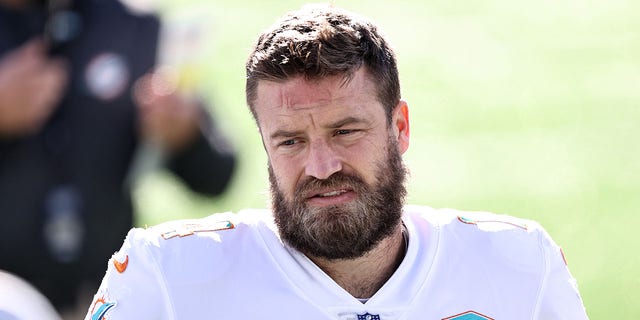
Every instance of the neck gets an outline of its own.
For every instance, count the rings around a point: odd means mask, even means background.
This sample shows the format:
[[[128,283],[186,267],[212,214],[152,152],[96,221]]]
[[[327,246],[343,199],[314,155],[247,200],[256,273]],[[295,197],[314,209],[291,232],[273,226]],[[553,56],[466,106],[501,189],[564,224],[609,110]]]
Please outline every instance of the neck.
[[[353,296],[357,298],[367,299],[373,296],[387,281],[392,275],[401,263],[406,251],[406,247],[401,224],[396,229],[389,237],[385,238],[371,250],[361,257],[353,259],[336,259],[332,260],[309,256],[310,259],[317,265],[339,285]]]

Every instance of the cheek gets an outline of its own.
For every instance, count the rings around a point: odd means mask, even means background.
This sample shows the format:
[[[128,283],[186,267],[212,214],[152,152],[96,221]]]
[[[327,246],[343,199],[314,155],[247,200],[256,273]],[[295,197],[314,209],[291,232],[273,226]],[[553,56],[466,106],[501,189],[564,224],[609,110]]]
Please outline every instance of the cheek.
[[[369,175],[372,175],[376,170],[380,162],[383,161],[387,152],[388,144],[386,140],[376,139],[371,139],[358,144],[348,149],[348,157],[346,160],[349,164],[354,169],[366,179],[371,182]]]
[[[377,175],[378,173],[378,164],[380,160],[378,158],[378,151],[372,153],[370,149],[365,150],[367,151],[352,153],[343,163],[343,173],[358,176],[367,184],[371,186],[376,184],[378,179]]]
[[[300,166],[296,160],[294,159],[282,157],[273,157],[270,161],[273,174],[277,182],[280,189],[287,194],[292,194],[295,189],[297,183],[301,176],[301,170]]]

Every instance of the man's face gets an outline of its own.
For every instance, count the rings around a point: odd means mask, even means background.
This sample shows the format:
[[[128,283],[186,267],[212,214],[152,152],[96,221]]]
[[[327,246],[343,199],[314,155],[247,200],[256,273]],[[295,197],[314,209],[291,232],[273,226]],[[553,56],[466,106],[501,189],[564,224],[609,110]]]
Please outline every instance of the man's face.
[[[400,102],[393,112],[390,126],[383,107],[377,100],[374,86],[364,68],[360,68],[346,84],[342,77],[330,77],[317,81],[309,81],[299,77],[283,82],[260,81],[257,90],[257,98],[254,105],[265,148],[269,157],[269,168],[274,214],[282,238],[298,250],[311,255],[332,259],[358,257],[365,253],[395,229],[400,221],[401,209],[405,193],[404,182],[405,171],[400,155],[408,148],[408,116],[405,102]]]

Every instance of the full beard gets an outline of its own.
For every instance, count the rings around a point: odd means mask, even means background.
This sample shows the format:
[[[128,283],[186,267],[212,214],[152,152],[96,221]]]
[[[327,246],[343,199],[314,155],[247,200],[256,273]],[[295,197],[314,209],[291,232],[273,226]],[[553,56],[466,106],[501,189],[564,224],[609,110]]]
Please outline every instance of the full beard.
[[[401,222],[402,208],[406,194],[406,189],[404,184],[407,172],[395,143],[389,142],[387,146],[387,157],[378,164],[376,174],[376,185],[369,185],[358,175],[348,175],[342,172],[338,172],[323,180],[311,177],[297,184],[292,201],[288,201],[279,187],[271,166],[269,166],[269,175],[275,221],[281,237],[288,245],[308,255],[331,260],[356,258],[362,256],[373,248],[383,239],[391,234]],[[324,207],[309,207],[304,196],[311,190],[318,190],[329,187],[349,187],[356,193],[357,199],[346,204]]]

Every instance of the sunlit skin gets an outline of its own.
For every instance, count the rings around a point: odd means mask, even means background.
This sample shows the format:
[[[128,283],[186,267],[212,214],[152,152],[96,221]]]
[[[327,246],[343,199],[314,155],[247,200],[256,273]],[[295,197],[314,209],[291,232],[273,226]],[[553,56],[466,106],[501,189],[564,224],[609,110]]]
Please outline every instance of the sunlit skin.
[[[387,124],[385,110],[376,97],[376,88],[364,67],[355,73],[350,81],[345,83],[344,78],[339,76],[310,81],[299,77],[282,82],[262,81],[258,84],[256,100],[254,104],[259,127],[271,166],[280,188],[287,200],[292,201],[295,188],[300,182],[310,178],[325,179],[340,171],[346,174],[358,174],[368,185],[375,185],[377,181],[375,174],[378,163],[385,160],[390,136],[398,141],[396,145],[402,155],[409,145],[408,107],[404,101],[399,101],[392,113],[391,128]],[[357,297],[370,297],[387,281],[401,260],[403,245],[401,230],[399,225],[397,230],[362,257],[354,259],[330,260],[309,257],[341,286]],[[303,196],[309,207],[341,206],[355,200],[359,195],[347,186],[338,186],[329,189],[313,190]],[[372,279],[371,275],[376,275],[378,279]]]

